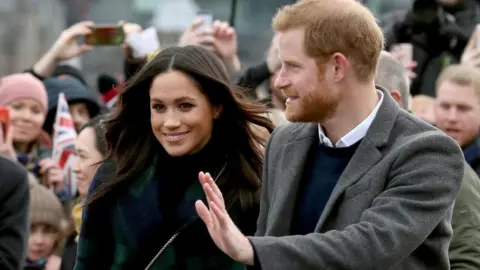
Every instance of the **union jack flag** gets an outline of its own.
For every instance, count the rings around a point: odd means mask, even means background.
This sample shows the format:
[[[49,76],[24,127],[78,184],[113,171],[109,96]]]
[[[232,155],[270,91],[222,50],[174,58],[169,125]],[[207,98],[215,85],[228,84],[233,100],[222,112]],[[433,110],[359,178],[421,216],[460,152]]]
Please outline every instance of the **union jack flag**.
[[[73,172],[73,168],[76,156],[75,149],[75,142],[77,135],[72,118],[69,111],[69,107],[63,92],[59,94],[56,116],[54,125],[53,148],[53,160],[58,163],[63,170],[65,175],[65,185],[70,194],[71,195],[75,195],[77,191],[77,187],[76,176]]]

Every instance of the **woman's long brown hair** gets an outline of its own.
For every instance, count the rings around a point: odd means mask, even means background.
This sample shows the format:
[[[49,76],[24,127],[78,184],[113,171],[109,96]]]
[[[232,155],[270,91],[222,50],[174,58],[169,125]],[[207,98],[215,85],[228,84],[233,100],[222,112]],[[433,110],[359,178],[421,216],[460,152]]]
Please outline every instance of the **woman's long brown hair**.
[[[180,71],[189,76],[197,83],[212,105],[222,105],[222,112],[219,118],[215,120],[212,139],[216,139],[215,145],[221,147],[228,159],[229,175],[236,179],[227,179],[233,191],[225,197],[228,205],[234,201],[239,201],[242,207],[248,207],[258,202],[263,164],[263,148],[266,143],[265,139],[254,129],[254,125],[264,128],[270,132],[275,128],[272,122],[266,117],[267,109],[264,105],[248,99],[244,94],[243,90],[231,85],[225,68],[219,59],[212,53],[202,48],[194,46],[168,48],[162,51],[140,69],[128,83],[116,107],[110,116],[105,121],[105,137],[107,144],[106,160],[113,160],[115,164],[115,170],[113,176],[103,180],[86,202],[87,206],[108,194],[116,187],[124,184],[129,185],[136,177],[140,173],[150,165],[155,154],[155,149],[161,146],[155,137],[151,129],[150,119],[149,90],[153,80],[159,74],[173,70]]]

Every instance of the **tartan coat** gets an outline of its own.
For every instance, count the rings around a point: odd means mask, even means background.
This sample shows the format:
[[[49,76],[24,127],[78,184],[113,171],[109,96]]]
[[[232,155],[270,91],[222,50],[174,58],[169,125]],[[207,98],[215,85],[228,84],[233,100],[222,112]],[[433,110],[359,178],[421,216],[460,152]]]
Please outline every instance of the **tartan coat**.
[[[205,201],[205,195],[198,180],[188,187],[178,207],[180,215],[187,216],[186,221],[177,229],[178,235],[172,239],[161,239],[153,250],[147,250],[138,239],[153,239],[160,238],[156,233],[164,222],[160,208],[158,197],[158,180],[155,176],[157,157],[151,166],[146,170],[123,192],[115,190],[101,198],[86,208],[83,213],[82,229],[80,233],[75,270],[110,269],[114,270],[127,269],[144,269],[157,253],[170,241],[148,270],[173,269],[198,270],[244,269],[244,265],[234,261],[217,248],[211,239],[205,225],[196,213],[194,205],[195,201],[200,199]],[[258,216],[258,205],[246,211],[240,210],[239,205],[234,205],[229,211],[234,221],[245,234],[253,235],[256,229],[256,220]],[[114,171],[114,163],[109,161],[102,165],[98,171],[90,187],[89,196],[100,184],[100,176]],[[219,178],[230,177],[227,165],[225,170]]]

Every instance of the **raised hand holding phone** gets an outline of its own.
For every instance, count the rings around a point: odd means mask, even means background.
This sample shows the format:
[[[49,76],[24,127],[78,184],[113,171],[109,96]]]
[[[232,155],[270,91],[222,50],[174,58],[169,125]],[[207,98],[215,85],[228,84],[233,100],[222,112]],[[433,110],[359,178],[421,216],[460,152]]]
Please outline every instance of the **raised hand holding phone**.
[[[13,160],[17,160],[17,156],[13,146],[13,133],[12,128],[9,123],[10,122],[9,117],[9,111],[7,107],[0,107],[0,155],[10,158]]]
[[[94,23],[90,21],[78,22],[80,23],[75,24],[62,32],[57,40],[51,50],[54,54],[57,61],[62,61],[67,60],[86,52],[92,50],[92,47],[86,44],[80,44],[77,42],[77,38],[91,33],[94,26]]]
[[[53,73],[59,62],[68,60],[72,58],[80,55],[88,51],[92,50],[92,46],[85,44],[81,44],[76,40],[90,33],[91,33],[94,23],[90,21],[84,21],[73,25],[62,32],[52,46],[32,68],[35,73],[43,77],[50,77]]]

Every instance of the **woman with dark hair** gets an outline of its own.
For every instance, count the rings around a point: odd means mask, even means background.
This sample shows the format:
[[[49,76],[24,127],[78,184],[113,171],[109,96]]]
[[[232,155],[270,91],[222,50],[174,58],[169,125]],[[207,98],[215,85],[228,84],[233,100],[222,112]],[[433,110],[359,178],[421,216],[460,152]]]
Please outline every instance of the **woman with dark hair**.
[[[101,163],[105,159],[106,151],[106,145],[104,137],[104,130],[102,122],[105,116],[101,115],[93,118],[82,127],[79,132],[75,144],[75,148],[77,156],[73,170],[77,178],[77,184],[78,196],[72,208],[70,222],[70,226],[65,245],[60,270],[73,270],[75,264],[77,249],[78,236],[80,231],[83,209],[83,205],[87,196],[88,190],[96,171]]]
[[[243,233],[251,235],[255,232],[259,206],[259,197],[265,140],[253,126],[258,126],[272,132],[273,124],[265,117],[266,107],[245,98],[241,91],[230,85],[225,67],[215,55],[199,47],[188,46],[168,48],[159,53],[136,74],[128,84],[111,116],[105,120],[107,151],[106,160],[93,180],[85,207],[75,269],[243,269],[243,265],[234,262],[216,247],[195,210],[195,200],[206,200],[198,177],[200,171],[210,172],[225,195],[225,201],[230,214]]]

